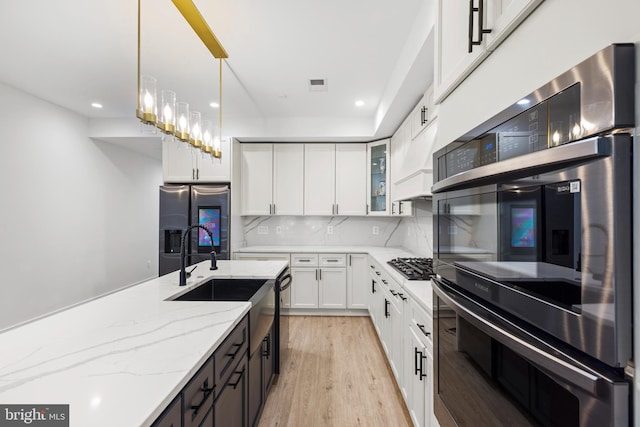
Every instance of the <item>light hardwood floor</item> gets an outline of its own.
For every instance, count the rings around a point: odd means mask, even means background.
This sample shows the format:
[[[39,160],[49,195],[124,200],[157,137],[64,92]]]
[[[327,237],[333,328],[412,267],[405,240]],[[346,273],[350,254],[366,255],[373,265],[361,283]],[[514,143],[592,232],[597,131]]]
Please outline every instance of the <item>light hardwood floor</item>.
[[[369,427],[412,426],[410,418],[369,317],[338,317],[290,316],[290,351],[281,373],[272,386],[258,427],[318,427],[323,426],[340,427],[363,426]]]

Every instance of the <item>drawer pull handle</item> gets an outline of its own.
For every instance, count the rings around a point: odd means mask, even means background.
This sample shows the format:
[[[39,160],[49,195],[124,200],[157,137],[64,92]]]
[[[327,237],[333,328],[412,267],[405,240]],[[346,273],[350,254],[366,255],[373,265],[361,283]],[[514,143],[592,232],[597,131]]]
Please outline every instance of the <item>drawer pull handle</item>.
[[[428,337],[432,334],[431,333],[425,330],[425,325],[416,323],[416,324],[423,334]]]
[[[374,265],[370,265],[370,267],[371,269],[375,269]]]
[[[404,301],[405,301],[407,300],[407,296],[406,298],[403,293],[398,292],[398,296]]]
[[[339,260],[337,259],[327,259],[326,262],[339,262]]]
[[[233,373],[239,375],[235,383],[233,383],[230,381],[227,383],[235,389],[237,388],[237,387],[240,383],[245,373],[245,368],[243,368],[242,371],[237,371]]]
[[[233,360],[238,353],[243,344],[244,343],[237,344],[239,343],[235,343],[231,346],[236,348],[235,352],[231,353],[227,353],[227,355],[225,356],[232,358]]]
[[[311,260],[309,259],[300,259],[299,262],[311,262]]]
[[[384,279],[380,280],[385,284],[388,284],[388,281]]]
[[[398,293],[395,291],[391,289],[390,292],[393,296],[398,296]]]
[[[199,391],[203,393],[203,397],[200,403],[196,405],[191,405],[191,407],[190,407],[193,412],[193,416],[197,415],[198,412],[208,398],[215,389],[215,385],[209,389],[208,384],[208,379],[205,379],[204,384],[200,387]]]
[[[376,271],[375,270],[376,275],[380,276],[382,274],[380,272]]]

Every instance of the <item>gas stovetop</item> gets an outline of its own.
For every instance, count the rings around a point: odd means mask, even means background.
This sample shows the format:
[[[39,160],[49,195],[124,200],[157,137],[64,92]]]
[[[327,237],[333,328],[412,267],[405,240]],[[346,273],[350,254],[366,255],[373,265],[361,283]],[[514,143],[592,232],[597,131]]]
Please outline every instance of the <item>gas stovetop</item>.
[[[391,266],[409,280],[429,280],[435,275],[433,271],[433,262],[432,258],[396,258],[386,262]]]

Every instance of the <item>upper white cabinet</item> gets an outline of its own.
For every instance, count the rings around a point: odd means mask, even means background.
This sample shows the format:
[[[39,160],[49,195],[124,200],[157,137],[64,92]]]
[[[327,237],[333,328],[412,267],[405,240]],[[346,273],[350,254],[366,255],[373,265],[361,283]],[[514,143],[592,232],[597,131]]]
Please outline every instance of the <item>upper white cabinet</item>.
[[[486,35],[487,43],[487,49],[490,51],[494,50],[543,0],[490,0],[488,4],[488,25],[492,31]]]
[[[335,169],[336,165],[335,156],[335,144],[322,144],[305,144],[304,169],[304,214],[309,215],[331,215],[335,214]]]
[[[368,215],[388,215],[390,208],[390,203],[387,188],[389,170],[388,167],[390,163],[390,139],[386,139],[368,144],[367,167]]]
[[[163,164],[163,178],[165,183],[179,183],[196,182],[200,183],[215,182],[230,182],[230,177],[231,153],[229,139],[223,139],[221,144],[222,154],[222,159],[216,159],[192,147],[187,143],[172,139],[163,142],[163,152],[162,156]]]
[[[302,202],[303,162],[304,155],[303,144],[250,144],[242,143],[241,148],[241,215],[301,215],[303,206]]]
[[[336,206],[335,211],[335,215],[366,215],[367,163],[367,146],[364,144],[336,144],[336,166],[335,199]]]
[[[426,92],[419,103],[416,106],[412,112],[410,117],[411,125],[411,139],[415,139],[431,122],[437,115],[437,110],[434,103],[433,92],[433,85]]]
[[[271,144],[243,144],[241,146],[241,210],[243,215],[270,215],[272,212],[272,199],[273,167],[272,158],[273,148]]]
[[[366,144],[305,144],[304,169],[304,215],[366,215],[366,164],[367,148]]]
[[[303,209],[304,146],[304,144],[273,144],[273,209],[272,213],[278,215],[303,215]]]
[[[437,10],[435,34],[435,89],[434,94],[436,103],[440,102],[447,96],[501,43],[543,0],[437,0]]]

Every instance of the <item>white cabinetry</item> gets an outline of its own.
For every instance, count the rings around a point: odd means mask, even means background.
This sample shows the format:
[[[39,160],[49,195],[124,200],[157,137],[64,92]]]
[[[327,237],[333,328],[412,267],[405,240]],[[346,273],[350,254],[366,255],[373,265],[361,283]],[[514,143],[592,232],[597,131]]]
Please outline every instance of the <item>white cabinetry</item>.
[[[366,215],[366,162],[367,148],[365,144],[305,144],[304,169],[304,215]]]
[[[543,0],[474,0],[470,2],[466,0],[437,0],[437,8],[435,38],[435,102],[439,103],[455,89],[527,16],[540,4]]]
[[[335,144],[305,144],[304,169],[304,213],[307,215],[331,215],[335,214]]]
[[[488,26],[492,32],[486,35],[487,41],[487,49],[491,51],[495,49],[543,0],[490,0],[488,3]]]
[[[409,201],[396,201],[392,202],[391,211],[391,216],[413,216],[413,202]]]
[[[347,281],[346,254],[291,254],[292,289],[291,296],[291,308],[296,309],[346,309]]]
[[[367,286],[369,282],[368,263],[368,254],[348,254],[347,279],[347,308],[352,309],[366,309],[368,306],[368,301]]]
[[[231,153],[229,139],[223,139],[221,144],[222,154],[222,159],[215,159],[211,155],[202,153],[201,150],[193,148],[189,144],[172,139],[166,138],[162,145],[163,179],[165,183],[185,183],[190,182],[207,183],[230,182],[230,177]]]
[[[406,392],[406,401],[414,426],[419,427],[430,427],[433,410],[433,366],[432,318],[410,297],[405,314],[406,321],[404,325],[405,337],[404,353],[405,373],[404,377]]]
[[[241,215],[299,215],[303,213],[302,195],[304,144],[252,144],[242,143],[241,148]]]
[[[368,215],[388,215],[390,210],[390,199],[388,195],[387,187],[389,174],[390,156],[390,139],[386,139],[368,144],[367,165],[367,187]]]
[[[335,215],[366,215],[367,161],[367,146],[364,144],[336,144],[336,161],[335,166],[336,170],[335,193]]]
[[[264,261],[286,261],[289,265],[290,261],[290,253],[257,253],[241,252],[236,254],[235,252],[234,259],[239,260]],[[282,304],[281,308],[286,309],[290,309],[291,293],[291,286],[281,293]]]
[[[415,139],[427,126],[436,116],[436,109],[433,97],[433,85],[425,93],[421,100],[416,106],[410,115],[411,127],[411,139]]]

